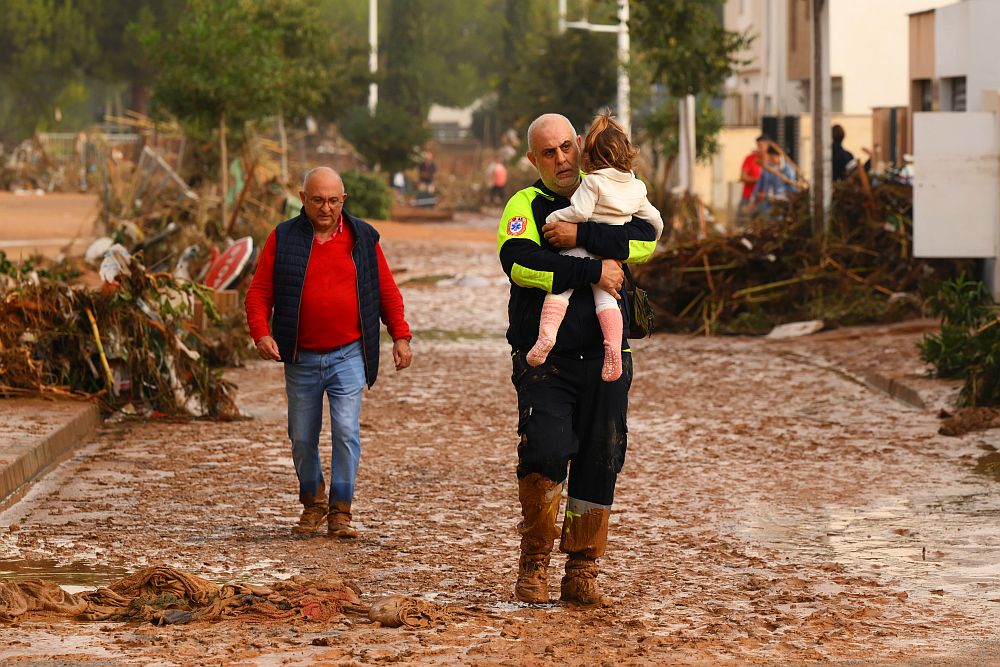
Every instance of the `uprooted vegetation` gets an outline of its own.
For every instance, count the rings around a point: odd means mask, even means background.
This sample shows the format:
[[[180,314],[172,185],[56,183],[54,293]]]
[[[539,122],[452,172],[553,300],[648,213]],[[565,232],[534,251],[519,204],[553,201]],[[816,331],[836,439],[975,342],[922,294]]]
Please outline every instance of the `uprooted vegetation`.
[[[912,186],[888,180],[871,188],[853,181],[839,185],[834,194],[829,233],[824,244],[812,231],[807,193],[796,194],[777,217],[755,219],[746,227],[727,234],[713,234],[692,240],[683,232],[688,226],[675,224],[675,240],[636,272],[658,312],[657,322],[669,330],[707,333],[764,333],[780,323],[819,319],[829,326],[889,322],[924,314],[926,295],[935,293],[939,285],[969,265],[956,260],[926,260],[912,257]]]
[[[39,395],[97,399],[106,410],[118,409],[136,414],[195,415],[229,419],[238,416],[233,386],[221,378],[217,365],[218,345],[194,328],[191,317],[196,301],[212,315],[218,317],[205,290],[192,282],[178,280],[168,273],[150,274],[134,256],[121,268],[113,288],[97,290],[81,285],[72,286],[51,271],[11,266],[0,253],[1,282],[0,322],[0,396]]]

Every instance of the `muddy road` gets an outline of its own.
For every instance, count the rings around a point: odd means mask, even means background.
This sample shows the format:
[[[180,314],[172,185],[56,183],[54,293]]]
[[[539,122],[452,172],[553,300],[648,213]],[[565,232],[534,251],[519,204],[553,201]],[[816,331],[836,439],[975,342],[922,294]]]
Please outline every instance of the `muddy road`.
[[[524,607],[512,599],[516,565],[515,400],[504,333],[507,286],[498,266],[489,222],[464,225],[452,240],[432,228],[383,227],[384,248],[402,288],[414,336],[414,367],[401,373],[385,370],[362,408],[363,454],[355,507],[357,542],[291,538],[299,510],[286,430],[281,372],[277,364],[253,363],[228,375],[240,385],[241,406],[254,419],[230,423],[112,422],[0,516],[0,569],[9,576],[53,578],[74,590],[104,584],[145,565],[166,564],[213,580],[255,582],[334,570],[357,583],[367,601],[398,592],[463,610],[432,630],[377,629],[363,617],[346,615],[332,623],[236,621],[169,626],[75,622],[37,617],[0,630],[0,660],[6,664],[416,664],[526,665],[799,664],[813,661],[866,664],[980,664],[1000,661],[1000,566],[998,560],[1000,501],[995,432],[940,437],[934,409],[916,410],[862,385],[845,369],[862,362],[889,364],[913,376],[921,370],[912,346],[919,333],[886,335],[874,330],[779,343],[743,338],[710,339],[660,335],[636,343],[628,455],[618,490],[601,580],[615,604],[609,608]],[[563,559],[556,557],[549,578],[557,582]],[[936,386],[936,401],[947,399],[947,387]]]

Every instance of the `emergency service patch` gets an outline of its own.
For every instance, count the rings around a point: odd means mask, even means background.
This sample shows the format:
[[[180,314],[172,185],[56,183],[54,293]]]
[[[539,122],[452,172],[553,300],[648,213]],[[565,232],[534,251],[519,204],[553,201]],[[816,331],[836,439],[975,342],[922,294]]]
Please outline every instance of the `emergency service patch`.
[[[509,219],[507,227],[507,234],[510,236],[520,236],[527,230],[527,219],[522,216],[515,216]]]

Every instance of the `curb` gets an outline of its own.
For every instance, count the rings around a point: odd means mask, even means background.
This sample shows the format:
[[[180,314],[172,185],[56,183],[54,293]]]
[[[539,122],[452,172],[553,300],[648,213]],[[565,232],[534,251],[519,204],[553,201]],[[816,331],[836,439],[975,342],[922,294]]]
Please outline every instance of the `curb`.
[[[814,359],[793,351],[784,350],[778,352],[778,355],[794,362],[806,365],[839,375],[843,378],[872,390],[883,393],[891,398],[912,408],[923,411],[927,409],[926,403],[917,391],[911,387],[899,381],[888,377],[870,369],[862,369],[838,367],[828,363],[824,364],[817,363]]]
[[[917,391],[907,385],[876,372],[869,370],[854,371],[869,388],[884,392],[894,399],[919,410],[927,410],[926,404]]]
[[[68,417],[50,431],[35,438],[27,439],[5,447],[0,446],[0,497],[0,508],[8,506],[20,498],[35,480],[40,478],[66,455],[91,435],[102,422],[99,409],[94,403],[74,403],[65,409]],[[4,399],[3,403],[9,405],[21,404],[22,410],[43,409],[46,404],[51,406],[53,402],[35,402]]]

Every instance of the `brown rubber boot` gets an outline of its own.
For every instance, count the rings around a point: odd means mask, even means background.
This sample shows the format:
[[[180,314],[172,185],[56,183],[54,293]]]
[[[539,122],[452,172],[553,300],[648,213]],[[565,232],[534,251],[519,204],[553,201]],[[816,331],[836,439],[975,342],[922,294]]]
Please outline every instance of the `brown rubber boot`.
[[[519,495],[523,517],[518,527],[521,537],[518,577],[514,590],[515,598],[522,602],[533,604],[548,604],[547,573],[551,550],[555,539],[559,534],[555,521],[561,498],[562,485],[533,472],[518,481]]]
[[[292,533],[296,535],[309,535],[321,529],[327,516],[328,510],[328,504],[325,489],[321,489],[313,494],[300,494],[299,498],[304,508],[297,525],[292,528]]]
[[[358,531],[351,526],[351,503],[343,501],[335,501],[330,504],[328,518],[328,536],[332,538],[343,539],[352,539],[358,537]]]
[[[602,592],[596,580],[600,570],[595,559],[577,555],[571,555],[565,564],[565,574],[561,582],[561,601],[591,606],[608,603]]]
[[[565,574],[561,582],[561,601],[587,606],[602,605],[608,606],[611,602],[603,594],[597,582],[599,570],[596,560],[605,553],[607,543],[608,525],[610,512],[608,507],[578,500],[574,498],[568,498],[560,545],[560,550],[569,555],[565,568]]]

